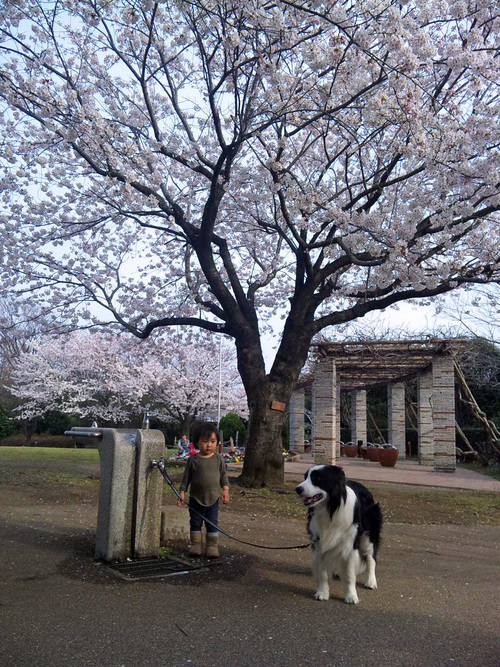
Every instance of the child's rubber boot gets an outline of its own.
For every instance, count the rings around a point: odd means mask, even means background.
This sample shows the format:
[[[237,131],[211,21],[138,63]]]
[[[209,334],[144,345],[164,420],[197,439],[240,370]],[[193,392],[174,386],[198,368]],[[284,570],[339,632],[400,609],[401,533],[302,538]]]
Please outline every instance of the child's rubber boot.
[[[202,542],[201,536],[201,532],[196,533],[190,532],[190,543],[189,552],[188,552],[190,556],[201,556]]]
[[[206,539],[206,556],[209,558],[215,558],[219,557],[218,542],[218,533],[212,534],[207,534]]]

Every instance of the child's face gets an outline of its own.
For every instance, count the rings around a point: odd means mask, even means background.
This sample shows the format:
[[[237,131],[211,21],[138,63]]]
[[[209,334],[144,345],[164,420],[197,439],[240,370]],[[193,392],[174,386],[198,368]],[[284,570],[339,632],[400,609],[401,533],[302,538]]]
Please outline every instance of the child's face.
[[[208,435],[202,435],[198,442],[198,446],[201,456],[209,456],[215,453],[218,443],[217,438],[215,433]]]

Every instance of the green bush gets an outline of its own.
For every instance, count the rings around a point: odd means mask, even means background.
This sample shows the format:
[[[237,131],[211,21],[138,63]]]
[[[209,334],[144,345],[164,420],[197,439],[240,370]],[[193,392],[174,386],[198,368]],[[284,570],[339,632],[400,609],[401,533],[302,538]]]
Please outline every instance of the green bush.
[[[39,420],[36,432],[38,434],[63,435],[65,431],[70,430],[73,424],[73,420],[67,415],[57,411],[45,413]]]
[[[0,440],[8,436],[15,431],[15,426],[13,420],[4,413],[0,411]]]
[[[232,437],[235,442],[237,432],[239,432],[238,441],[239,446],[243,445],[246,440],[247,434],[246,426],[243,420],[235,413],[230,412],[220,419],[220,428],[223,432],[223,436],[225,441]]]
[[[62,435],[34,434],[33,435],[29,444],[28,443],[26,437],[23,433],[14,433],[0,440],[0,446],[15,447],[26,447],[24,446],[36,447],[74,448],[73,438]]]

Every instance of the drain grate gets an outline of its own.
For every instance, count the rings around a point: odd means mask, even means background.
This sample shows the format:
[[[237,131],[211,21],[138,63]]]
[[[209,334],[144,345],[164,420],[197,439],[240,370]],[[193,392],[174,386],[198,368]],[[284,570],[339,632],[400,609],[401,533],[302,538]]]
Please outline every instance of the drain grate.
[[[156,578],[162,578],[187,574],[190,572],[206,568],[206,565],[192,565],[181,560],[170,557],[161,557],[163,558],[145,559],[134,561],[121,562],[107,565],[115,574],[127,580],[142,580]]]

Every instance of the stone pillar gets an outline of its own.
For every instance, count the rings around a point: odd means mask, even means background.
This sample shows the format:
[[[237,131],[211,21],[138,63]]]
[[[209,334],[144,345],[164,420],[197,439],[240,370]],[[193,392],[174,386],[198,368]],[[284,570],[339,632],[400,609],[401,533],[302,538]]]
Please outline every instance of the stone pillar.
[[[304,453],[304,418],[305,406],[304,389],[297,389],[292,393],[290,401],[289,414],[290,448],[293,451],[297,453]]]
[[[405,403],[405,388],[404,383],[399,382],[388,384],[388,442],[398,448],[399,452],[399,459],[406,458],[406,436]]]
[[[440,355],[434,357],[432,365],[433,391],[433,398],[432,402],[434,431],[434,467],[436,471],[447,472],[455,472],[456,464],[455,408],[454,377],[454,371],[453,360],[451,356]]]
[[[100,481],[95,554],[96,558],[109,562],[115,560],[125,560],[134,556],[134,517],[135,473],[137,457],[136,438],[137,431],[132,430],[101,428],[102,437],[98,444],[100,463]]]
[[[367,441],[367,420],[366,397],[366,390],[356,390],[351,392],[351,440],[356,444],[361,440],[365,445]]]
[[[341,390],[339,381],[336,385],[336,444],[335,448],[336,454],[336,458],[340,459],[341,428]]]
[[[165,448],[165,440],[162,431],[151,429],[137,430],[135,439],[137,450],[135,496],[134,538],[133,551],[134,558],[156,557],[159,553],[161,529],[161,517],[162,497],[164,485],[164,480],[158,469],[151,467],[151,460],[159,461],[163,455]]]
[[[100,483],[96,538],[95,557],[107,561],[122,561],[133,558],[158,557],[160,542],[163,479],[159,470],[151,467],[151,461],[160,459],[164,452],[165,444],[163,433],[156,430],[142,430],[81,427],[65,432],[79,441],[88,442],[91,437],[97,444],[100,462]]]
[[[313,412],[314,436],[314,464],[333,464],[336,460],[336,369],[334,359],[327,357],[320,360],[315,366],[313,397],[314,395]]]
[[[419,375],[418,380],[417,412],[418,434],[419,462],[423,465],[434,465],[434,434],[433,421],[432,400],[433,388],[432,373],[426,372]]]

